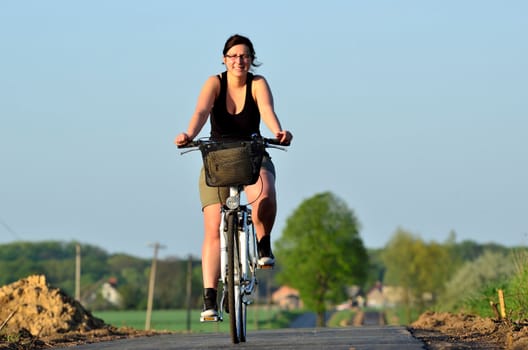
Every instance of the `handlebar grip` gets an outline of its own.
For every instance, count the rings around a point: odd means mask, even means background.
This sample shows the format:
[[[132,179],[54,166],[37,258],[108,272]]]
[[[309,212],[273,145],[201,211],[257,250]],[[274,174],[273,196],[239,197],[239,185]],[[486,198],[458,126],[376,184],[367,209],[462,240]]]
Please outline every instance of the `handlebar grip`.
[[[274,138],[272,139],[265,139],[266,142],[271,145],[285,146],[289,146],[291,144],[289,143],[285,144],[281,143],[278,139]]]
[[[190,141],[182,145],[177,145],[177,148],[181,149],[184,148],[190,148],[197,147],[201,144],[199,142],[195,141]]]
[[[266,139],[266,143],[273,145],[279,145],[280,143],[278,139],[274,139],[268,138],[270,139]]]

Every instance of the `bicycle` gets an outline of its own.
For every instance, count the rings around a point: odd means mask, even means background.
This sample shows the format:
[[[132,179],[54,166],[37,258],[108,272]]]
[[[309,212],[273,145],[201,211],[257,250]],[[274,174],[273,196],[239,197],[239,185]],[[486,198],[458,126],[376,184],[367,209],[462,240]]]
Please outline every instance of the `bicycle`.
[[[201,317],[200,322],[214,322],[223,321],[224,311],[230,314],[230,332],[232,343],[246,342],[247,305],[252,303],[250,298],[258,283],[256,269],[270,267],[258,265],[257,239],[252,221],[252,215],[250,204],[241,204],[240,197],[245,185],[254,184],[258,180],[262,158],[265,148],[274,148],[286,151],[278,140],[254,136],[249,140],[231,140],[217,141],[209,139],[201,139],[189,142],[178,148],[193,148],[180,154],[200,150],[203,158],[207,185],[214,187],[229,187],[229,196],[221,207],[220,238],[220,254],[222,293],[218,316],[208,317]],[[224,309],[226,303],[228,310]]]

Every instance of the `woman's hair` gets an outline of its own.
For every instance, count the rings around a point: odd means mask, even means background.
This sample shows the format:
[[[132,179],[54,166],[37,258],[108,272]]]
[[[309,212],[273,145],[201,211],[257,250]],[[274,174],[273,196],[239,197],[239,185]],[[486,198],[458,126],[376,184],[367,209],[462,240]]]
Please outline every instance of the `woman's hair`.
[[[223,53],[224,57],[227,53],[233,46],[242,44],[248,47],[250,55],[251,55],[252,61],[251,65],[255,67],[259,67],[262,63],[256,62],[256,57],[254,47],[252,43],[249,38],[246,37],[238,34],[235,34],[228,38],[224,46]]]

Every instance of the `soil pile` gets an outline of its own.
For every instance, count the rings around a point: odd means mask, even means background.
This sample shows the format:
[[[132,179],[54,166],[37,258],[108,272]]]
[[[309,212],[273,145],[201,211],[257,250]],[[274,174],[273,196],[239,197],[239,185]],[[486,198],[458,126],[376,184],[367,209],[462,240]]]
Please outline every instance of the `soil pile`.
[[[528,323],[514,323],[507,321],[500,321],[473,315],[444,313],[426,312],[419,317],[409,328],[412,334],[421,340],[426,344],[428,349],[516,349],[528,349]]]
[[[95,317],[78,302],[58,288],[50,287],[47,283],[44,275],[34,275],[0,288],[0,350],[22,350],[49,349],[58,346],[73,346],[81,344],[108,341],[117,339],[156,335],[167,332],[145,331],[128,328],[118,328],[108,325],[102,320]]]
[[[50,287],[46,282],[45,275],[34,275],[0,288],[0,321],[5,323],[2,331],[9,333],[18,333],[23,329],[28,331],[31,335],[44,337],[59,333],[65,333],[75,331],[88,331],[102,328],[106,326],[102,320],[95,317],[78,302],[59,289]]]

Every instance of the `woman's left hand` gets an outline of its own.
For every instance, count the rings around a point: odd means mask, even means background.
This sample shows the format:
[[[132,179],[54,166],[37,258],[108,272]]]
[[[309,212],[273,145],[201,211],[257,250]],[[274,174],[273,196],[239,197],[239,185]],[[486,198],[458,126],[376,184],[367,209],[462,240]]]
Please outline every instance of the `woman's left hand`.
[[[275,136],[279,140],[281,144],[286,145],[290,145],[293,136],[290,132],[286,130],[282,130],[282,131],[277,132]]]

